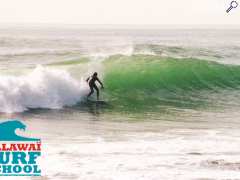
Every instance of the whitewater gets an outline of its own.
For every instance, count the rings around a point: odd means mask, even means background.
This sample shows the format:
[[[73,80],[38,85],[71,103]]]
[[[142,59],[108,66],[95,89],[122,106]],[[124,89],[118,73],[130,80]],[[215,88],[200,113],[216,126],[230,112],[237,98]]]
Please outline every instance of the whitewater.
[[[30,108],[49,108],[53,109],[65,107],[63,106],[68,105],[73,105],[80,101],[86,95],[88,91],[87,87],[87,83],[82,82],[74,79],[65,71],[53,70],[48,69],[41,66],[38,66],[30,73],[24,76],[20,76],[16,77],[12,76],[4,76],[0,78],[1,83],[0,84],[1,93],[0,98],[1,103],[0,107],[0,111],[9,113],[16,112],[22,112],[27,110]]]

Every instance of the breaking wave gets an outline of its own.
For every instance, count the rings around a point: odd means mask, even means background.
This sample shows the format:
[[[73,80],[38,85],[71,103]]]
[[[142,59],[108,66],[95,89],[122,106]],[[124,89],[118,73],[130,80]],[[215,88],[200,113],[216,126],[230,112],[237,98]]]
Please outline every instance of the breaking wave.
[[[14,76],[0,76],[0,111],[9,113],[14,112],[20,112],[28,110],[30,108],[49,108],[53,109],[60,108],[67,105],[73,105],[80,101],[87,92],[87,88],[86,83],[79,82],[70,76],[66,71],[60,70],[55,70],[47,68],[41,66],[37,66],[30,74],[23,76],[16,77]]]
[[[105,86],[105,90],[103,91],[102,98],[107,101],[116,109],[125,109],[129,110],[136,109],[153,109],[157,110],[161,106],[184,107],[190,108],[204,105],[210,102],[212,97],[219,98],[221,90],[228,91],[230,95],[233,91],[238,91],[240,84],[240,66],[222,64],[211,61],[184,58],[180,59],[153,55],[133,55],[129,56],[123,55],[115,55],[107,58],[103,61],[97,63],[101,63],[103,79]],[[76,77],[71,76],[67,70],[62,70],[39,66],[29,74],[20,76],[7,76],[5,75],[0,77],[0,112],[21,112],[33,108],[45,108],[56,109],[66,106],[73,106],[84,99],[89,90],[87,83],[83,79],[82,73]],[[75,69],[79,67],[83,68],[88,75],[94,70],[93,66],[94,62],[87,61],[77,64],[76,63],[70,64],[66,63],[67,66],[72,65]],[[60,65],[64,66],[64,62]]]

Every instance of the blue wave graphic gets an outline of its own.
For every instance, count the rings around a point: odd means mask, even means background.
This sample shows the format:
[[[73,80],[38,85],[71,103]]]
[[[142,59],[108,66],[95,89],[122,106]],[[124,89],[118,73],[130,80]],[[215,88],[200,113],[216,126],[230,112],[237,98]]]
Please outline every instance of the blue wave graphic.
[[[20,121],[18,120],[11,120],[4,122],[0,123],[0,141],[40,141],[40,139],[36,138],[30,138],[17,135],[16,132],[17,129],[25,131],[27,126]]]

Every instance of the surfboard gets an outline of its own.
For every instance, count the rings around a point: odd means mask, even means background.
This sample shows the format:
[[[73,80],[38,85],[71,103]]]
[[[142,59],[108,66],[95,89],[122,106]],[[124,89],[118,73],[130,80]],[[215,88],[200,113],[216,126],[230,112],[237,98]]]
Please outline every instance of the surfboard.
[[[103,105],[107,105],[108,104],[107,101],[101,100],[87,100],[88,103],[99,104]]]

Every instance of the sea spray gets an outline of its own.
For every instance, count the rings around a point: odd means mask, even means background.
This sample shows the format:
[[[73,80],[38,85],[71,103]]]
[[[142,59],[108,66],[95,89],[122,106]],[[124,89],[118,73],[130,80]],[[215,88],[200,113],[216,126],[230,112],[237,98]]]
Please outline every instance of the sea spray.
[[[21,112],[26,110],[29,108],[49,108],[54,109],[69,105],[73,105],[80,101],[83,97],[88,92],[88,88],[86,82],[82,81],[80,82],[75,79],[71,77],[69,73],[63,70],[52,69],[40,66],[37,66],[30,74],[23,76],[0,76],[0,112]]]

